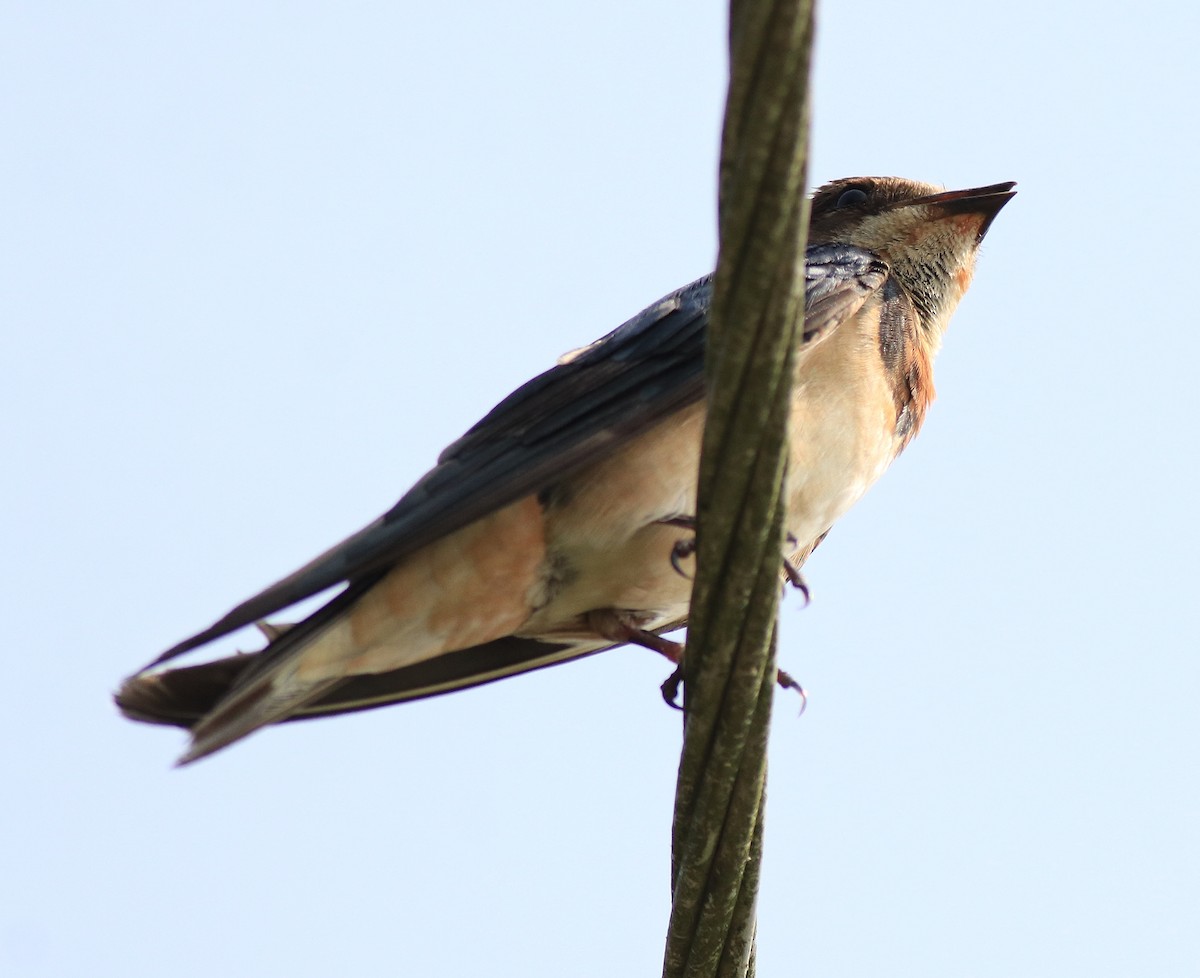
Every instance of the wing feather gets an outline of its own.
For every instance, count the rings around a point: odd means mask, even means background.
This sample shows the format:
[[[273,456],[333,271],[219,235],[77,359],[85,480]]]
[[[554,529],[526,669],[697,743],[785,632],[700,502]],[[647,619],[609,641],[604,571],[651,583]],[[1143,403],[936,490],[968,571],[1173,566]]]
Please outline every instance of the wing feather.
[[[603,338],[573,354],[518,389],[442,453],[437,464],[383,516],[286,577],[242,603],[210,627],[169,648],[145,668],[151,668],[339,584],[351,583],[359,593],[393,564],[427,544],[529,494],[537,492],[604,455],[672,413],[704,397],[704,342],[713,283],[708,275],[663,298]],[[816,343],[852,314],[886,281],[888,266],[868,251],[842,245],[822,245],[809,248],[807,262],[804,344]],[[307,620],[286,644],[299,639]]]

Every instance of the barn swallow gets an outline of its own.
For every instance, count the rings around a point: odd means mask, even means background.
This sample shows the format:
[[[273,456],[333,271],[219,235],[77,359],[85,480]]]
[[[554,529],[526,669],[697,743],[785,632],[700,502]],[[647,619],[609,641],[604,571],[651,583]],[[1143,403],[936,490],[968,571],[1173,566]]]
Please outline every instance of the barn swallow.
[[[124,683],[114,698],[129,718],[189,728],[192,741],[180,764],[206,756],[268,724],[359,710],[464,688],[566,661],[630,641],[653,646],[653,636],[686,623],[692,582],[678,568],[687,555],[705,407],[703,357],[712,287],[711,275],[669,294],[603,338],[569,355],[512,394],[441,454],[436,465],[385,515],[163,654]],[[788,559],[797,568],[839,517],[876,481],[919,430],[934,394],[931,365],[952,314],[970,284],[978,247],[998,211],[1014,196],[1012,182],[953,192],[900,178],[846,178],[830,183],[813,193],[806,260],[805,319],[796,358],[786,485]],[[182,668],[163,668],[167,661],[255,622],[269,640],[263,649]],[[265,618],[339,584],[344,590],[295,625],[267,624]]]

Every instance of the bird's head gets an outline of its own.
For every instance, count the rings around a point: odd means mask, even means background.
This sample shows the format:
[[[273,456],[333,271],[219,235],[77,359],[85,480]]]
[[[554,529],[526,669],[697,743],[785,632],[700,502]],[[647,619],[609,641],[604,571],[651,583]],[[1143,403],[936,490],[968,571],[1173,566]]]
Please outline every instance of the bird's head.
[[[1015,195],[1013,182],[950,192],[933,185],[896,177],[859,177],[836,180],[818,189],[812,197],[808,244],[850,244],[876,254],[890,265],[893,276],[913,300],[928,341],[936,348],[953,311],[970,284],[978,247],[998,211]]]

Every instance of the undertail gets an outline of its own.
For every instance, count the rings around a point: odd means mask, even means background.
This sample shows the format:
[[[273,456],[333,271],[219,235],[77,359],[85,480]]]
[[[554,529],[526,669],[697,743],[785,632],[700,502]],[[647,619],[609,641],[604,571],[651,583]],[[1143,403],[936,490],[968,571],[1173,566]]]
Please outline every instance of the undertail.
[[[512,636],[448,653],[385,673],[357,675],[337,681],[337,685],[316,694],[279,722],[348,713],[431,696],[480,685],[600,651],[604,646],[556,643]],[[247,679],[261,670],[263,653],[244,653],[202,664],[137,675],[126,680],[113,698],[124,716],[142,722],[170,725],[192,730],[212,716],[240,688],[248,688]]]

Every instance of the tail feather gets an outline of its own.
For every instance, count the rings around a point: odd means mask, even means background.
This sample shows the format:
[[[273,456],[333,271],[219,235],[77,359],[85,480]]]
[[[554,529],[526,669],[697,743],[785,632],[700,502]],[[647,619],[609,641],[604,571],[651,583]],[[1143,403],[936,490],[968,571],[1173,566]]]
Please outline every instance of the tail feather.
[[[248,668],[252,667],[261,653],[237,655],[201,664],[155,673],[138,673],[126,679],[114,695],[115,704],[126,718],[142,722],[175,726],[190,729],[215,708],[216,704],[228,694]]]
[[[191,745],[176,763],[182,766],[209,755],[262,728],[292,715],[305,704],[329,689],[341,683],[341,679],[328,679],[311,682],[297,680],[293,669],[286,669],[286,662],[283,668],[277,667],[233,690],[218,702],[215,708],[191,728]]]
[[[201,666],[178,669],[156,669],[163,656],[126,681],[114,699],[129,718],[183,726],[191,730],[192,744],[177,763],[181,765],[201,758],[269,724],[283,721],[306,703],[340,683],[341,678],[309,680],[300,679],[295,672],[300,658],[375,581],[366,579],[347,588],[301,622],[283,626],[259,622],[259,627],[270,643],[260,652],[238,655]]]
[[[113,698],[125,717],[142,722],[178,726],[192,731],[193,743],[179,763],[188,763],[221,748],[266,724],[354,712],[468,688],[584,656],[611,647],[607,644],[551,643],[532,639],[509,637],[449,653],[386,673],[357,675],[296,692],[290,698],[272,697],[269,678],[274,672],[264,660],[271,650],[245,653],[197,665],[135,675],[126,680]]]

